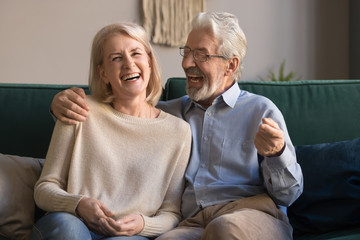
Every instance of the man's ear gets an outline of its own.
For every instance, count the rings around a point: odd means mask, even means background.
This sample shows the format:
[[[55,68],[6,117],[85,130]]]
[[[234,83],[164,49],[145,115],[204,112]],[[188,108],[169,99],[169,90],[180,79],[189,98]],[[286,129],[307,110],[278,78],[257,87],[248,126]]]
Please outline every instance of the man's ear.
[[[98,65],[97,68],[98,74],[102,80],[103,80],[105,84],[109,84],[109,80],[107,78],[105,70],[101,65]]]
[[[234,56],[236,57],[233,57],[229,60],[228,61],[226,72],[226,75],[229,76],[231,75],[232,76],[237,69],[238,69],[240,61],[238,57]]]

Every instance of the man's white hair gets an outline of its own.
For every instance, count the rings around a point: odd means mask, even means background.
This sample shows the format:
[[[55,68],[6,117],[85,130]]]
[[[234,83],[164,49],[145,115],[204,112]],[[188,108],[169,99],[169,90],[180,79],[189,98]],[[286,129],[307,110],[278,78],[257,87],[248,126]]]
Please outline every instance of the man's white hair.
[[[239,57],[240,61],[239,67],[234,73],[233,78],[235,81],[239,81],[241,76],[243,65],[243,60],[246,54],[247,48],[247,41],[245,35],[243,31],[239,25],[238,20],[234,15],[226,12],[202,12],[197,15],[192,22],[192,29],[203,28],[209,29],[213,32],[214,36],[218,39],[220,43],[218,53],[229,59],[235,56]]]

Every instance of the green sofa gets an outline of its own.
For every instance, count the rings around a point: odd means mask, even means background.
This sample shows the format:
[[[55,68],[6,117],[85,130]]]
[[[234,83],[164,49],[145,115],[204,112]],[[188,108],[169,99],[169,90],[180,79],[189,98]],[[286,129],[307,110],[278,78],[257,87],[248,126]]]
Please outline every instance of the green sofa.
[[[352,80],[276,82],[239,82],[240,89],[266,96],[274,102],[282,112],[286,121],[290,136],[296,148],[299,163],[302,167],[304,178],[304,192],[296,202],[288,208],[289,219],[294,228],[294,239],[298,240],[309,239],[360,239],[360,140],[360,80]],[[72,86],[66,85],[18,84],[0,84],[0,184],[3,178],[7,179],[18,178],[27,183],[27,189],[30,193],[35,182],[40,173],[52,132],[54,121],[49,113],[49,107],[52,99],[56,93]],[[12,226],[17,220],[10,216],[12,211],[19,211],[23,205],[27,206],[21,213],[30,217],[30,222],[43,214],[39,209],[35,209],[34,202],[24,204],[18,185],[7,182],[7,189],[0,185],[0,195],[4,199],[17,193],[19,199],[12,197],[11,204],[7,201],[0,200],[0,209],[6,213],[0,213],[0,239],[26,239],[31,228],[32,222],[23,223],[16,227]],[[161,100],[169,100],[185,95],[185,78],[172,78],[167,81]],[[11,171],[3,170],[16,155],[17,168],[25,168],[26,163],[33,161],[38,167],[38,171],[25,170],[35,176],[35,180],[29,181],[13,167]],[[80,86],[88,92],[87,86]],[[14,209],[14,202],[20,202]],[[9,228],[16,229],[9,232]]]

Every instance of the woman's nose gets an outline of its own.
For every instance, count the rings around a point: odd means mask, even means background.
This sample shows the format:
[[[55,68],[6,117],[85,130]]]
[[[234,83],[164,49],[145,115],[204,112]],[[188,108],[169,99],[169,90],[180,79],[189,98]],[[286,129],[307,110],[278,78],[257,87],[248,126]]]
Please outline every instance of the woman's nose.
[[[134,63],[134,60],[130,57],[132,56],[125,55],[123,58],[123,67],[128,68],[132,67]]]

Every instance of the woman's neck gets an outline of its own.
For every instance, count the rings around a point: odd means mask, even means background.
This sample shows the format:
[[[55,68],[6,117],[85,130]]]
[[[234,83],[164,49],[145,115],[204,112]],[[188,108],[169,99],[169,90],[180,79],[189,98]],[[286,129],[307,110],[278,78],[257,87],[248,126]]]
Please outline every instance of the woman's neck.
[[[112,105],[114,109],[125,114],[141,118],[156,118],[160,112],[159,110],[147,103],[146,99],[137,99],[139,100],[133,99],[134,100],[115,99]]]

